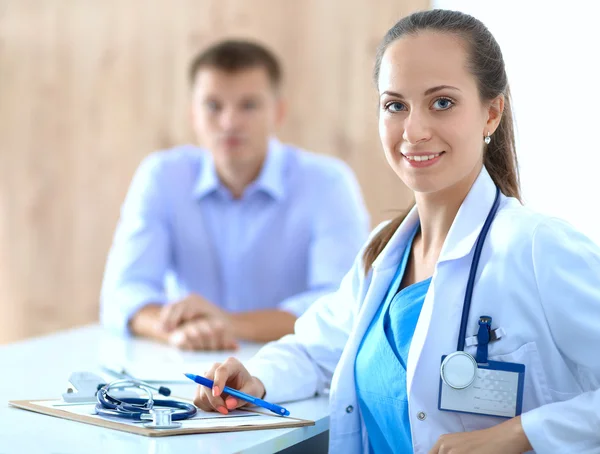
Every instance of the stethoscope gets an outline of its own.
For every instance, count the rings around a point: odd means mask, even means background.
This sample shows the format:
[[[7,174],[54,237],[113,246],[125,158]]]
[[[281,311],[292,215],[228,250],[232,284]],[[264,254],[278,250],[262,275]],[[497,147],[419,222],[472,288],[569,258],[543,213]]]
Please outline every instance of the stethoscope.
[[[450,387],[458,390],[467,388],[473,383],[477,375],[478,363],[476,359],[470,354],[464,351],[466,332],[473,291],[474,283],[484,241],[489,231],[492,222],[498,209],[500,197],[500,192],[498,187],[496,187],[496,193],[494,202],[486,219],[476,242],[474,254],[471,266],[463,305],[461,322],[458,340],[457,349],[454,353],[450,354],[443,359],[440,369],[441,379]],[[491,323],[491,317],[483,316],[479,320],[480,327],[487,326],[488,330]],[[485,357],[487,357],[487,350],[485,350]],[[487,348],[487,342],[485,346]]]
[[[108,417],[118,417],[138,421],[152,421],[144,424],[144,427],[156,429],[168,429],[181,427],[181,423],[173,422],[190,418],[196,415],[198,409],[192,404],[174,400],[155,400],[152,395],[155,388],[144,382],[133,379],[122,379],[114,381],[103,386],[97,391],[97,403],[95,409],[97,415]],[[148,398],[128,398],[118,399],[108,393],[113,389],[125,389],[128,388],[136,388],[142,390]],[[166,396],[170,395],[170,390],[160,387],[159,393]]]

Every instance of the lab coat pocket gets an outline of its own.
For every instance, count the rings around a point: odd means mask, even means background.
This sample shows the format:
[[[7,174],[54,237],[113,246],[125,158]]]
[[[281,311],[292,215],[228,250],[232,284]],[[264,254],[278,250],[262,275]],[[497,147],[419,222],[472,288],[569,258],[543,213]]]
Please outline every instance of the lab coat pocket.
[[[562,392],[551,389],[549,389],[549,391],[551,398],[551,402],[560,402],[569,400],[574,398],[580,395],[582,393],[580,392]]]
[[[546,374],[535,342],[530,342],[523,345],[513,352],[489,357],[490,360],[496,361],[525,364],[525,378],[524,383],[522,413],[546,404],[552,402],[553,399],[549,389]],[[470,431],[488,428],[498,424],[506,420],[506,418],[487,416],[468,414],[460,414],[461,419],[466,431]]]

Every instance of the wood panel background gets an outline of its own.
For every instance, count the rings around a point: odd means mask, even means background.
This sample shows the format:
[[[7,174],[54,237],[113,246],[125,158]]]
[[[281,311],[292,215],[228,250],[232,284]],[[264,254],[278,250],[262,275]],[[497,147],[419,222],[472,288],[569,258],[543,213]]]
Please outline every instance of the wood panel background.
[[[0,0],[0,343],[42,334],[97,320],[99,290],[105,262],[121,204],[134,171],[142,158],[153,150],[193,140],[188,120],[187,64],[199,49],[222,37],[250,37],[269,45],[283,61],[290,112],[279,138],[319,152],[336,155],[347,161],[357,174],[375,224],[408,204],[408,192],[387,167],[377,136],[376,97],[371,75],[375,47],[385,32],[399,17],[428,6],[428,0],[126,0]]]

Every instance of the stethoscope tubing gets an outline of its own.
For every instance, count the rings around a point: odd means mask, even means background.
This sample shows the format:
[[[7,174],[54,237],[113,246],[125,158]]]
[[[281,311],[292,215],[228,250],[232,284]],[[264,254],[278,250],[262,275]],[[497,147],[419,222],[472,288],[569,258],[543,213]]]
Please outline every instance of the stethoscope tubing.
[[[193,417],[197,412],[197,408],[192,404],[169,399],[170,400],[162,399],[157,400],[153,399],[151,390],[142,383],[136,380],[118,380],[106,385],[97,392],[96,414],[103,416],[115,416],[138,421],[145,420],[152,410],[156,407],[170,408],[176,410],[171,415],[171,419],[175,421],[187,419]],[[118,387],[121,388],[130,387],[140,388],[145,391],[149,398],[129,398],[117,399],[109,394],[110,389]]]
[[[498,187],[496,187],[496,193],[494,202],[486,219],[476,243],[475,249],[467,283],[467,286],[464,300],[457,346],[457,351],[464,351],[464,349],[466,338],[466,332],[474,286],[475,279],[483,245],[489,231],[492,222],[498,210],[500,198],[500,191]]]

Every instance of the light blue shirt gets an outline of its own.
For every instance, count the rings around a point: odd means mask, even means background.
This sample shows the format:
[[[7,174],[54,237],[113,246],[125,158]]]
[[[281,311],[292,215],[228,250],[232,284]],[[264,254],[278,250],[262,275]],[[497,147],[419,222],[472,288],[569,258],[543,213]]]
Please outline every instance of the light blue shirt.
[[[227,311],[236,312],[276,308],[300,315],[319,297],[336,289],[368,235],[369,219],[356,178],[348,166],[338,159],[301,150],[272,139],[260,176],[247,187],[241,199],[235,199],[218,178],[210,152],[194,146],[182,146],[152,154],[145,159],[136,172],[125,200],[106,267],[101,295],[101,320],[105,326],[125,334],[129,320],[140,308],[149,303],[162,304],[180,299],[192,293],[200,295]]]
[[[358,402],[368,435],[370,449],[370,453],[396,453],[407,454],[413,452],[406,382],[406,365],[410,346],[423,303],[431,282],[431,278],[412,284],[399,291],[410,253],[413,240],[417,230],[416,229],[405,249],[403,256],[386,296],[364,337],[358,351],[355,366],[355,373]]]

